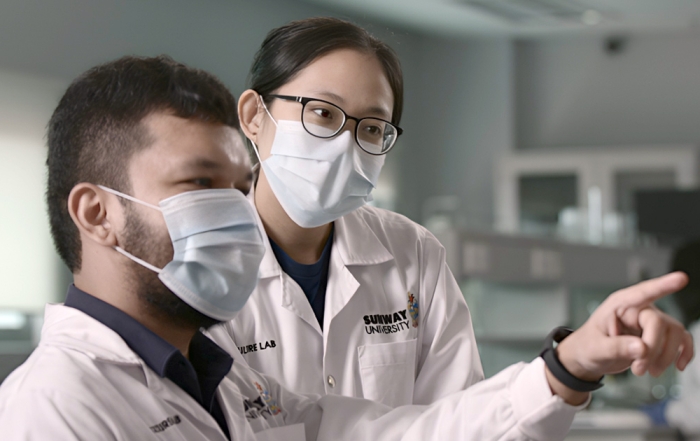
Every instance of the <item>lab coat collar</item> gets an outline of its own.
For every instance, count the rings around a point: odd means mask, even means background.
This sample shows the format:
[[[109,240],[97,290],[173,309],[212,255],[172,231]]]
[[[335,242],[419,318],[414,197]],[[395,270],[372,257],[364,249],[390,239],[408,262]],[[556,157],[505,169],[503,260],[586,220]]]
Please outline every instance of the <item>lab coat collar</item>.
[[[118,334],[130,348],[134,352],[144,360],[146,364],[160,376],[164,378],[169,368],[179,369],[180,357],[179,350],[132,317],[114,306],[81,290],[72,284],[69,288],[64,305],[81,311],[103,324]]]
[[[334,241],[333,247],[339,255],[346,266],[353,265],[373,265],[393,260],[393,256],[384,246],[367,222],[365,216],[373,216],[366,208],[362,207],[335,221]],[[260,266],[259,275],[261,279],[280,276],[282,270],[273,252],[262,222],[256,208],[255,213],[265,247],[265,254]],[[253,188],[248,195],[248,199],[255,205]]]
[[[335,221],[335,238],[334,247],[336,247],[343,261],[346,266],[355,265],[373,265],[393,260],[393,255],[389,252],[375,233],[373,228],[367,223],[367,217],[376,216],[366,207],[361,207]]]
[[[115,331],[80,310],[60,304],[48,304],[45,309],[44,325],[42,329],[40,346],[51,346],[81,353],[94,360],[128,368],[140,369],[143,374],[141,379],[133,378],[138,381],[142,381],[152,392],[178,410],[180,416],[207,426],[210,432],[221,430],[215,419],[191,396],[180,387],[171,387],[169,381],[165,381],[149,368],[146,364],[124,341]],[[236,403],[229,396],[235,386],[229,383],[226,388],[216,387],[222,410],[236,409]],[[234,419],[234,415],[225,411],[228,427],[233,432],[235,426],[241,422]],[[230,382],[231,370],[221,383]],[[221,433],[221,439],[226,438]],[[235,397],[240,397],[236,392]]]
[[[42,329],[40,345],[51,346],[57,346],[79,351],[94,359],[119,364],[140,365],[145,366],[143,361],[131,349],[117,333],[95,319],[77,309],[59,304],[48,304],[45,309],[44,324]]]

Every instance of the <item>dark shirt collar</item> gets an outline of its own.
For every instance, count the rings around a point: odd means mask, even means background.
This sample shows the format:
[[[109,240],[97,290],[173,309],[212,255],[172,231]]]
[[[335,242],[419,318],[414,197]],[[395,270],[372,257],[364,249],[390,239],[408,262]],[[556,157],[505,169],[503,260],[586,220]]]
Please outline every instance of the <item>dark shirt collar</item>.
[[[332,224],[332,228],[322,252],[321,256],[317,262],[309,265],[296,262],[280,247],[270,238],[269,241],[274,254],[282,270],[294,280],[302,290],[307,298],[322,329],[323,328],[325,309],[325,302],[329,268],[334,232],[334,224]]]
[[[171,380],[196,400],[210,413],[214,410],[220,412],[215,393],[220,383],[230,370],[233,362],[232,357],[208,338],[198,331],[192,340],[189,349],[189,360],[176,348],[123,311],[71,285],[66,296],[65,305],[79,310],[100,322],[117,333],[136,354],[143,359],[147,366],[160,376]],[[215,414],[218,424],[222,424]],[[226,433],[227,428],[222,427]]]
[[[316,278],[320,277],[325,267],[327,267],[330,260],[330,254],[334,233],[333,225],[318,261],[311,264],[303,264],[296,261],[289,256],[272,238],[268,237],[272,250],[278,262],[285,273],[295,278]]]

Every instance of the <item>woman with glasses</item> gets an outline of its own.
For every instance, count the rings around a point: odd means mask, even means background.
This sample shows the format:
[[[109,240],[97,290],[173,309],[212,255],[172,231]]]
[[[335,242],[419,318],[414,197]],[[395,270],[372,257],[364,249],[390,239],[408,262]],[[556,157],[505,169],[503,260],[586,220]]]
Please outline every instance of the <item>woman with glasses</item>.
[[[601,376],[632,367],[633,373],[659,375],[673,362],[682,370],[692,356],[692,339],[679,323],[653,307],[653,302],[685,285],[685,275],[674,274],[613,293],[577,332],[557,327],[547,339],[542,355],[529,363],[517,363],[484,382],[468,308],[445,261],[445,250],[427,230],[402,216],[367,205],[387,155],[400,135],[403,89],[401,69],[396,55],[384,44],[349,22],[328,18],[316,18],[293,22],[270,32],[256,56],[250,76],[250,87],[238,101],[241,126],[261,164],[256,184],[250,196],[255,205],[264,230],[266,253],[261,264],[257,289],[235,319],[211,330],[219,344],[257,370],[273,376],[294,391],[324,395],[325,403],[334,401],[333,395],[362,397],[393,406],[431,403],[446,396],[437,407],[462,412],[471,432],[454,433],[445,425],[444,439],[563,439],[576,410],[584,406],[592,391],[602,386]],[[355,425],[351,402],[346,402],[349,426]],[[433,410],[436,423],[446,423],[444,411]],[[387,421],[379,418],[373,424],[383,428]],[[412,439],[426,439],[419,431]]]
[[[368,398],[393,406],[430,402],[482,380],[483,374],[467,306],[445,262],[445,250],[426,229],[397,214],[367,205],[383,165],[403,130],[399,126],[403,102],[403,81],[399,59],[389,47],[352,23],[332,18],[314,18],[290,23],[270,32],[256,56],[249,77],[250,88],[243,93],[238,104],[242,128],[259,160],[259,175],[251,195],[265,230],[267,251],[261,267],[258,287],[236,319],[214,333],[219,343],[232,352],[239,353],[252,368],[274,376],[291,389],[302,393],[335,394]]]

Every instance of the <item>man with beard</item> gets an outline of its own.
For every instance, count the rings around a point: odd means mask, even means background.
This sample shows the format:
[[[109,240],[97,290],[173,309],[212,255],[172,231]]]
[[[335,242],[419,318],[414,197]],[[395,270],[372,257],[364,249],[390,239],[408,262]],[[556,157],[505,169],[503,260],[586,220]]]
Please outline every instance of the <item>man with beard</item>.
[[[48,305],[40,344],[28,360],[7,379],[0,389],[0,435],[3,440],[90,439],[144,440],[148,439],[237,440],[252,438],[254,432],[286,424],[270,393],[274,386],[257,376],[248,376],[244,365],[233,366],[233,359],[199,331],[234,316],[253,289],[263,251],[253,208],[245,197],[252,183],[251,164],[239,134],[236,101],[224,85],[209,73],[187,67],[166,57],[148,58],[126,57],[89,70],[70,85],[50,120],[48,134],[48,204],[52,233],[58,252],[75,277],[63,305]]]
[[[378,403],[343,396],[305,397],[291,393],[274,381],[235,361],[200,330],[233,318],[253,291],[264,249],[254,209],[244,195],[252,184],[251,166],[239,135],[235,99],[214,76],[167,59],[126,57],[89,70],[70,85],[49,122],[48,186],[47,197],[53,237],[60,255],[75,275],[64,305],[48,305],[39,348],[0,386],[0,433],[3,440],[193,440],[316,439],[323,440],[390,439],[421,440],[472,439],[548,440],[564,438],[576,411],[584,406],[602,374],[632,367],[635,373],[659,373],[673,362],[682,370],[692,356],[692,341],[682,326],[654,308],[651,302],[684,286],[687,277],[675,273],[613,294],[582,327],[562,341],[561,361],[553,351],[545,353],[560,366],[556,373],[543,370],[542,359],[512,366],[492,378],[426,406],[406,406],[393,409]],[[523,391],[551,391],[547,394],[509,395],[514,386]],[[253,350],[271,350],[263,344],[254,344]]]

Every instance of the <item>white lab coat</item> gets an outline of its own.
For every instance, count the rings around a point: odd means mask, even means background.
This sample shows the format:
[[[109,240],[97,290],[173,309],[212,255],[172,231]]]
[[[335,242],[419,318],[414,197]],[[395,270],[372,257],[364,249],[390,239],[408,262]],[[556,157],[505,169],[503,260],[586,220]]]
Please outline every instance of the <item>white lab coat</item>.
[[[335,221],[335,226],[326,294],[324,325],[322,330],[304,293],[297,283],[283,271],[277,261],[264,231],[266,253],[262,261],[258,286],[247,303],[234,320],[212,333],[213,340],[232,353],[242,353],[245,360],[252,368],[276,378],[289,389],[302,393],[333,394],[371,399],[393,407],[409,404],[428,404],[451,393],[465,389],[484,378],[468,308],[459,288],[445,261],[445,249],[428,230],[398,214],[367,205]],[[410,294],[417,300],[417,321],[412,316],[408,306]]]
[[[12,373],[0,387],[0,437],[5,441],[86,440],[144,441],[153,440],[224,441],[225,437],[212,417],[191,397],[171,381],[158,376],[125,343],[114,331],[80,311],[60,305],[48,305],[40,345],[25,363]],[[231,372],[222,380],[217,392],[233,441],[272,439],[295,441],[303,438],[322,441],[365,440],[443,441],[448,440],[559,440],[564,438],[578,408],[567,405],[558,397],[541,393],[548,388],[541,358],[532,363],[514,365],[493,378],[427,406],[407,406],[394,409],[379,403],[334,395],[319,398],[301,396],[288,391],[274,380],[252,370],[243,363],[234,362]],[[253,404],[245,411],[244,400]]]
[[[700,440],[700,357],[697,356],[691,361],[683,372],[678,372],[678,377],[680,389],[680,395],[679,399],[669,402],[665,415],[667,420],[670,425],[681,430],[688,440]],[[696,355],[699,351],[698,344],[700,342],[700,322],[695,322],[689,329],[693,337]]]
[[[225,436],[212,416],[197,402],[171,380],[158,376],[114,331],[77,309],[60,305],[47,305],[40,345],[24,364],[14,371],[0,386],[0,438],[7,441],[84,440],[207,440],[226,441]],[[297,418],[302,422],[307,412],[311,433],[315,433],[314,412],[317,420],[319,412],[308,398],[291,394],[287,397],[282,390],[242,364],[234,364],[231,371],[223,380],[216,392],[225,414],[232,439],[239,441],[256,440],[255,432],[279,427],[292,433],[300,428],[286,428],[285,414],[260,405],[262,395],[255,386],[256,381],[277,400],[284,399],[286,406],[293,409],[299,406]],[[246,415],[244,400],[259,405]],[[286,435],[282,438],[296,441],[305,439]]]

